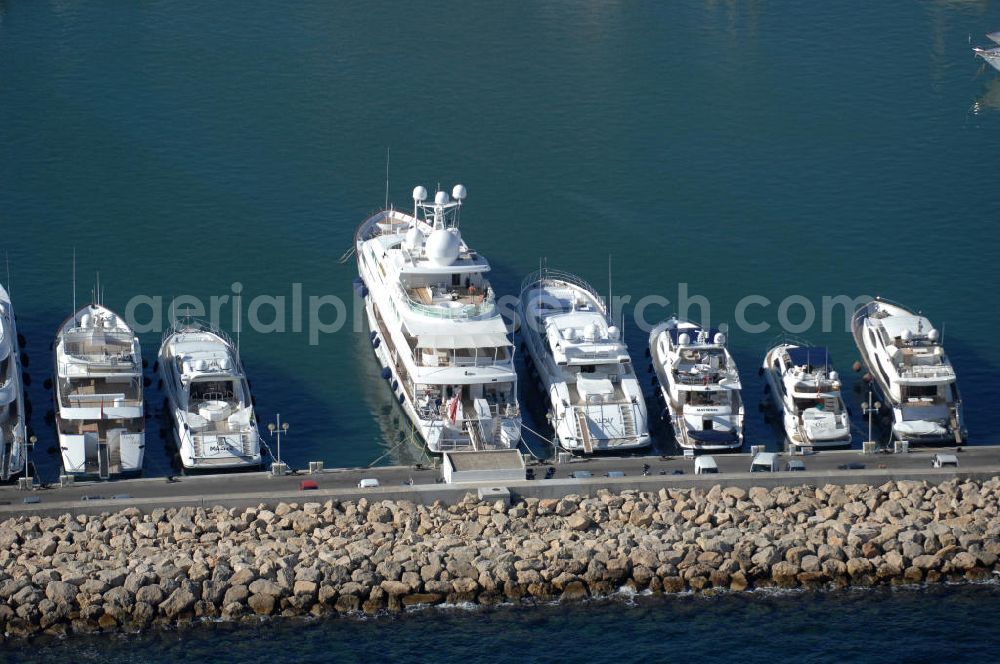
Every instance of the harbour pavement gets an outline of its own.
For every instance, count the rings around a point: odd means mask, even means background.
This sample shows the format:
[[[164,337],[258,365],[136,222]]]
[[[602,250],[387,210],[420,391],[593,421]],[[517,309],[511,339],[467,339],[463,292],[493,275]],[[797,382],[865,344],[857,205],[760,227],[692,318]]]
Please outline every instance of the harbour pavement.
[[[11,485],[0,487],[0,518],[14,514],[98,513],[133,506],[148,510],[160,507],[207,506],[245,507],[268,501],[338,499],[407,499],[417,503],[454,502],[481,487],[504,486],[513,496],[550,498],[573,494],[591,495],[601,487],[619,491],[627,489],[654,491],[665,487],[758,486],[868,483],[876,485],[888,480],[911,479],[938,482],[956,477],[982,479],[1000,475],[1000,446],[974,446],[956,453],[956,448],[918,448],[906,454],[864,454],[857,450],[823,451],[808,455],[781,454],[778,473],[749,473],[750,454],[714,454],[720,474],[694,476],[694,460],[678,456],[644,456],[575,458],[565,463],[529,463],[534,480],[443,485],[440,470],[427,466],[399,466],[326,470],[316,474],[300,473],[277,476],[261,472],[79,482],[67,487],[38,487],[28,492]],[[954,454],[960,462],[957,468],[933,469],[932,457],[939,452]],[[792,458],[804,462],[805,471],[785,471],[785,463]],[[378,478],[378,488],[358,488],[361,478]],[[301,490],[303,480],[315,482],[316,490]]]

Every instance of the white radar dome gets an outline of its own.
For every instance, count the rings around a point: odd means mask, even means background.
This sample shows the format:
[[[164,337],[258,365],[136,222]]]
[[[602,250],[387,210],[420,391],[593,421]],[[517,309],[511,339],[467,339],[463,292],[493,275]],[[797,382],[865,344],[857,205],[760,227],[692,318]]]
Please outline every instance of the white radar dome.
[[[939,337],[939,333],[936,328],[932,328],[928,333],[928,339],[932,342],[936,342]]]
[[[835,382],[839,380],[839,373],[836,371],[831,371],[829,375],[830,380]]]
[[[449,204],[450,200],[447,192],[442,191],[438,191],[435,196],[435,205],[444,205]]]
[[[608,337],[613,340],[619,339],[620,333],[620,329],[616,326],[609,326],[608,331]]]
[[[566,328],[561,331],[561,335],[564,340],[571,341],[573,340],[575,335],[573,329],[569,328]]]
[[[91,326],[92,318],[91,314],[83,314],[80,318],[80,327],[87,328]]]
[[[425,251],[428,258],[432,261],[440,265],[450,265],[457,259],[460,249],[460,239],[456,233],[446,229],[435,229],[426,240]]]
[[[456,200],[460,201],[464,200],[467,196],[467,191],[464,185],[460,184],[456,184],[452,190],[452,198]]]
[[[411,251],[417,251],[423,247],[425,237],[423,232],[415,226],[408,230],[405,236],[405,243],[407,248]]]
[[[721,332],[717,332],[714,336],[714,343],[717,345],[724,345],[726,341],[725,335]]]
[[[691,340],[690,334],[683,333],[678,336],[678,344],[684,346],[690,344]]]
[[[583,334],[586,341],[591,342],[595,341],[598,337],[598,328],[596,324],[592,323],[585,326]]]
[[[907,329],[903,331],[901,336],[904,341],[908,341],[912,340],[913,334],[911,330]]]
[[[425,201],[428,195],[427,189],[423,186],[416,186],[413,190],[412,196],[414,201]]]

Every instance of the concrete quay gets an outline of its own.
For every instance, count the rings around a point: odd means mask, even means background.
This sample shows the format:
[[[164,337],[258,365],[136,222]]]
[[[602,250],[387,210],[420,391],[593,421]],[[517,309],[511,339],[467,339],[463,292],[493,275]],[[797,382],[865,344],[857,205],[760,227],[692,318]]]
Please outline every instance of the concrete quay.
[[[561,464],[528,464],[535,478],[501,483],[515,498],[558,498],[573,494],[588,496],[603,488],[616,492],[627,490],[656,491],[662,488],[709,488],[717,484],[742,488],[813,485],[881,484],[888,481],[913,480],[937,483],[957,478],[981,480],[1000,475],[1000,447],[984,446],[962,448],[919,448],[905,454],[864,454],[857,450],[821,451],[806,456],[781,454],[781,471],[774,473],[749,473],[750,454],[715,455],[720,474],[695,476],[693,460],[677,456],[648,456],[576,458]],[[0,487],[0,519],[18,515],[96,514],[135,507],[144,511],[170,507],[212,507],[240,508],[265,504],[329,500],[407,500],[418,504],[455,503],[481,488],[498,486],[495,482],[443,484],[438,468],[395,466],[371,468],[329,469],[313,474],[303,473],[273,476],[268,473],[245,473],[81,482],[68,486],[21,490],[14,486]],[[933,469],[931,459],[937,452],[957,453],[959,468]],[[795,472],[784,471],[784,463],[792,457],[804,461],[807,470]],[[360,489],[358,483],[361,478],[378,478],[380,487]],[[318,489],[300,490],[302,480],[314,481]],[[589,472],[590,478],[573,477],[581,471]]]

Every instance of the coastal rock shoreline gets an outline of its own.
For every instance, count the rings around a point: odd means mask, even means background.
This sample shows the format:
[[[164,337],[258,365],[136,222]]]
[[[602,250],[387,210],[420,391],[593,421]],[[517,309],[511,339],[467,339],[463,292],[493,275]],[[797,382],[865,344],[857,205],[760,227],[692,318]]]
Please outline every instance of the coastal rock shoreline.
[[[393,613],[419,606],[469,603],[487,605],[609,597],[623,590],[648,594],[779,589],[828,589],[987,580],[1000,570],[1000,478],[981,481],[897,481],[874,486],[864,484],[762,488],[723,487],[612,492],[603,489],[590,496],[485,502],[470,494],[454,505],[362,500],[292,503],[239,508],[128,509],[99,515],[21,516],[0,523],[0,633],[4,639],[180,627],[203,621],[254,621],[269,616],[290,617]]]

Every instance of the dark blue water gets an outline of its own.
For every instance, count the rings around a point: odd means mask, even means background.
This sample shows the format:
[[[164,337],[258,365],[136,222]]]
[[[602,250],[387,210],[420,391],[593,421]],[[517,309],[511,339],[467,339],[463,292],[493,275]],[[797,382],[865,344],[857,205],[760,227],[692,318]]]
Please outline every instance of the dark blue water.
[[[995,625],[995,611],[1000,605],[1000,588],[991,585],[891,591],[727,595],[715,597],[684,596],[639,598],[635,602],[605,601],[579,606],[505,607],[485,610],[445,609],[423,610],[395,618],[263,622],[247,626],[224,625],[200,626],[184,631],[120,637],[82,637],[60,642],[42,640],[17,651],[0,652],[0,661],[52,662],[72,654],[72,661],[94,663],[224,661],[236,664],[265,660],[275,664],[306,662],[522,662],[764,662],[958,662],[991,661],[1000,641]]]
[[[467,240],[491,259],[497,293],[512,295],[541,258],[605,287],[610,253],[615,294],[627,295],[625,335],[641,370],[645,335],[632,307],[652,293],[670,301],[646,309],[648,324],[681,309],[681,291],[707,298],[710,322],[731,324],[731,343],[744,377],[749,442],[777,445],[779,439],[756,411],[763,385],[755,371],[776,332],[782,300],[800,295],[788,317],[801,322],[803,300],[820,312],[823,296],[885,295],[927,312],[941,329],[958,373],[973,442],[990,442],[1000,393],[996,253],[1000,212],[995,165],[1000,125],[1000,74],[982,68],[969,47],[1000,26],[997,3],[587,2],[501,3],[263,2],[0,0],[0,220],[19,325],[28,338],[38,467],[51,480],[57,471],[51,430],[45,423],[51,335],[73,304],[71,261],[76,249],[81,302],[100,271],[107,304],[122,311],[135,296],[149,297],[163,318],[172,299],[232,296],[240,282],[244,311],[258,295],[284,299],[283,332],[245,328],[240,343],[264,423],[278,412],[293,426],[283,452],[295,466],[316,458],[338,467],[401,460],[418,454],[397,446],[403,427],[350,307],[354,263],[337,264],[361,218],[385,202],[385,148],[391,148],[390,200],[407,207],[412,186],[464,182],[470,191],[462,227]],[[45,650],[53,656],[167,661],[198,656],[252,659],[402,658],[422,649],[438,657],[615,659],[774,659],[807,655],[817,660],[976,658],[997,638],[988,617],[1000,607],[996,589],[977,588],[920,593],[680,599],[640,606],[419,614],[396,621],[271,624],[252,630],[147,637]],[[291,299],[299,283],[304,297],[334,295],[348,303],[344,328],[310,342],[308,321],[297,327]],[[856,357],[841,309],[825,328],[820,318],[798,334],[830,347],[843,375]],[[171,452],[158,438],[161,397],[153,385],[147,475],[167,473]],[[771,326],[755,334],[735,326],[737,304],[753,294],[769,303],[746,310],[750,321]],[[142,333],[144,352],[152,365],[161,335]],[[150,323],[154,311],[138,308],[139,319]],[[232,331],[230,303],[220,310]]]

